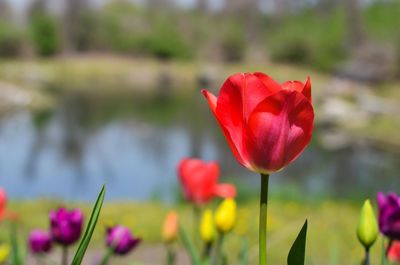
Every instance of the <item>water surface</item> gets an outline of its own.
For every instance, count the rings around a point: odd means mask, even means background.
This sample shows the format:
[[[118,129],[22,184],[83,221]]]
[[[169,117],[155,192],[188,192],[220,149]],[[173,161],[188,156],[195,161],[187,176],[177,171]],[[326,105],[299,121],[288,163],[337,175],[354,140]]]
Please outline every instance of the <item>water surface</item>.
[[[207,160],[218,160],[221,164],[222,178],[238,183],[242,193],[258,195],[258,177],[237,165],[216,123],[201,96],[187,95],[175,98],[143,97],[132,95],[113,95],[99,96],[95,94],[75,92],[61,95],[55,108],[38,111],[18,110],[3,116],[0,121],[0,185],[6,188],[11,197],[20,199],[54,197],[70,200],[93,200],[103,183],[107,184],[107,199],[132,199],[136,200],[157,199],[175,199],[177,189],[176,166],[181,158],[189,156],[200,157]],[[384,150],[378,150],[367,143],[357,143],[335,150],[327,150],[318,142],[318,135],[326,132],[317,126],[312,144],[297,161],[281,172],[272,177],[271,184],[275,193],[308,197],[325,196],[359,197],[373,196],[377,190],[396,190],[400,185],[398,174],[400,167],[400,159],[398,155]]]

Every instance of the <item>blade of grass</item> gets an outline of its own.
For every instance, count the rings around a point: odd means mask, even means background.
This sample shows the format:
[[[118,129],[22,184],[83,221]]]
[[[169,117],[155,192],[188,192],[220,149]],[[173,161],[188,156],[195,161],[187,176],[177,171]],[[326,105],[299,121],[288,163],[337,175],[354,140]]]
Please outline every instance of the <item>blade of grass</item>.
[[[192,263],[192,265],[201,265],[201,262],[200,257],[194,246],[193,242],[190,240],[186,232],[181,225],[180,227],[179,225],[179,233],[183,244],[191,259]]]
[[[290,265],[304,265],[305,259],[306,238],[307,232],[307,224],[308,224],[307,220],[306,220],[302,228],[292,246],[289,253],[287,260],[287,264]]]
[[[247,238],[243,237],[242,239],[241,237],[241,245],[239,255],[239,264],[242,265],[248,265],[248,260],[249,244]]]
[[[72,261],[71,265],[80,265],[82,261],[89,244],[95,228],[98,220],[104,199],[105,193],[105,186],[103,185],[92,211],[90,218],[83,236],[81,240],[78,248]]]
[[[14,265],[21,265],[23,264],[22,259],[22,255],[20,252],[20,248],[18,243],[17,232],[17,223],[13,221],[10,224],[10,228],[11,236],[10,240],[11,240],[12,253],[11,258],[11,264]]]

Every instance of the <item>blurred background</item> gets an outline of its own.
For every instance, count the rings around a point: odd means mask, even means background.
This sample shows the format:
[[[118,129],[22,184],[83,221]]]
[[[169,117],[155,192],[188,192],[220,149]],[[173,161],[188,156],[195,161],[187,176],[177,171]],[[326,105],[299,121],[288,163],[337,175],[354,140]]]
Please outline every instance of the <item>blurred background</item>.
[[[281,228],[288,219],[302,221],[306,212],[315,217],[315,230],[340,227],[344,234],[314,235],[315,248],[311,247],[309,264],[353,264],[362,251],[358,251],[353,231],[359,206],[364,198],[374,199],[376,191],[400,190],[400,152],[400,0],[110,0],[0,0],[0,186],[5,188],[17,209],[28,211],[25,206],[28,199],[32,208],[47,210],[57,202],[87,203],[94,200],[102,184],[107,183],[107,199],[109,204],[134,200],[136,209],[166,209],[182,202],[175,168],[181,158],[190,156],[220,161],[223,181],[235,182],[239,190],[238,200],[251,208],[258,195],[259,178],[238,166],[200,92],[201,88],[207,88],[217,93],[226,77],[236,72],[263,71],[281,82],[294,79],[305,81],[307,75],[311,76],[316,113],[316,126],[312,143],[295,163],[271,178],[271,196],[278,201],[276,228]],[[127,222],[155,244],[159,241],[157,217],[151,229],[147,218],[125,211]],[[276,246],[290,239],[296,228],[276,235]],[[324,251],[315,251],[321,239],[334,237]],[[354,241],[347,253],[341,242]],[[33,223],[45,224],[45,214]],[[352,263],[345,262],[340,258],[352,256]]]

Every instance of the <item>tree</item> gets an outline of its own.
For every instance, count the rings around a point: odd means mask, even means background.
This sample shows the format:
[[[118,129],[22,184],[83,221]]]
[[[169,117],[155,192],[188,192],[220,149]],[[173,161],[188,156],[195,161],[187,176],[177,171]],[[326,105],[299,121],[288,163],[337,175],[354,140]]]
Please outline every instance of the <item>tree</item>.
[[[37,14],[32,18],[31,23],[31,31],[33,42],[35,46],[37,53],[42,56],[49,56],[53,55],[59,51],[60,46],[60,42],[58,32],[57,21],[51,16],[47,14],[43,13],[41,14]]]
[[[206,0],[197,0],[196,7],[196,9],[200,12],[205,13],[207,12],[209,7],[208,5],[208,1]]]
[[[42,15],[46,13],[47,13],[47,0],[34,0],[31,4],[28,9],[28,17],[29,21],[33,21],[32,20],[35,16]]]
[[[245,1],[239,0],[226,0],[223,12],[232,17],[236,21],[243,25],[244,29],[245,39],[245,43],[243,49],[246,47],[250,47],[251,54],[247,54],[252,58],[260,58],[258,52],[262,51],[259,47],[260,39],[260,23],[262,16],[260,9],[260,0],[249,0]]]
[[[147,0],[146,3],[146,7],[147,7],[149,11],[162,10],[169,10],[173,4],[171,0]]]
[[[363,31],[361,14],[360,7],[358,0],[343,0],[344,8],[346,12],[346,16],[348,32],[348,43],[351,47],[355,47],[359,45],[360,45],[363,40]]]
[[[80,51],[85,50],[89,48],[96,21],[95,22],[95,17],[90,9],[90,5],[88,0],[65,0],[64,23],[65,27],[64,29],[64,33],[66,41],[67,49],[76,51]]]
[[[0,0],[0,20],[7,21],[9,21],[11,18],[11,10],[10,6],[6,0]]]
[[[50,56],[56,54],[60,49],[60,40],[58,30],[58,24],[55,18],[49,14],[48,9],[48,0],[34,0],[29,7],[28,11],[28,15],[30,30],[30,35],[35,49],[37,53],[42,56]]]

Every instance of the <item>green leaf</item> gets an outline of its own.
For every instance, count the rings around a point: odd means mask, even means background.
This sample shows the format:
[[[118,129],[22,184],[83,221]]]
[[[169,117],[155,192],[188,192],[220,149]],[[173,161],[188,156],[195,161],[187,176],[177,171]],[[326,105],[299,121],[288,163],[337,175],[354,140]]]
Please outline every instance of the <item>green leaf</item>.
[[[192,241],[189,238],[186,232],[181,225],[180,227],[179,225],[179,233],[183,244],[186,249],[186,250],[190,256],[192,263],[192,265],[201,265],[201,261],[199,255],[194,246]]]
[[[72,262],[71,265],[80,265],[82,261],[89,244],[93,233],[97,223],[102,206],[104,200],[105,192],[105,187],[104,184],[99,194],[91,214],[90,218],[83,236],[81,240]]]
[[[288,255],[287,262],[288,265],[304,265],[305,261],[305,252],[306,244],[307,226],[308,222],[306,220],[302,228],[292,246]]]
[[[18,242],[17,233],[17,223],[13,221],[12,221],[10,225],[11,225],[10,229],[11,233],[11,239],[10,237],[12,251],[11,258],[11,264],[14,265],[22,265],[23,263],[22,261],[23,259]]]
[[[239,255],[239,259],[238,257],[239,263],[241,265],[248,265],[249,261],[248,263],[249,256],[248,258],[249,247],[249,243],[247,239],[248,238],[242,237],[241,240],[241,245]]]

